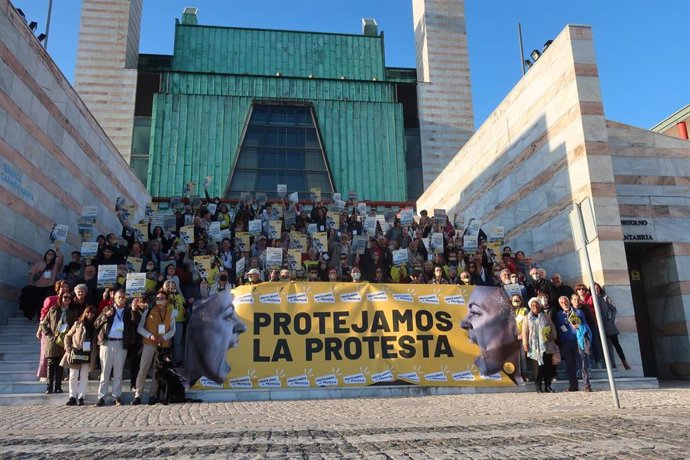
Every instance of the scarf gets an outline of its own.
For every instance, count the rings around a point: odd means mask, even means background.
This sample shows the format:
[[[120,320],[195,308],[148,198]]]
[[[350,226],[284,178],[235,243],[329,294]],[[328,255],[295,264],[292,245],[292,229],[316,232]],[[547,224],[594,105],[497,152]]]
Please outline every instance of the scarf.
[[[536,316],[529,312],[528,319],[530,325],[529,332],[530,332],[529,337],[528,357],[538,362],[540,366],[544,364],[543,355],[546,351],[546,344],[551,331],[551,326],[549,326],[545,315],[541,312]]]
[[[592,335],[591,331],[587,324],[580,322],[578,327],[575,332],[576,332],[577,341],[579,349],[584,351],[586,354],[590,354],[590,347]]]

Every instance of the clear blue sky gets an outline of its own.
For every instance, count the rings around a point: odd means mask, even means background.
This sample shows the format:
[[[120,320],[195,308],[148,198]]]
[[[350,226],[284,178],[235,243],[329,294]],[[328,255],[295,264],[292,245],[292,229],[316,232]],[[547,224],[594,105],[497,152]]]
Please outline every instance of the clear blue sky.
[[[606,118],[644,128],[649,128],[690,102],[690,0],[465,0],[475,121],[478,128],[521,77],[516,24],[522,23],[525,54],[557,35],[568,23],[591,25],[593,29]],[[185,6],[198,6],[200,24],[350,33],[361,33],[361,17],[374,17],[385,34],[387,66],[415,67],[411,0],[144,0],[141,45],[141,53],[172,54],[174,22]],[[48,51],[71,82],[74,72],[81,2],[77,0],[55,0]],[[39,32],[44,30],[48,0],[11,0],[15,6],[23,9],[29,19],[39,21]]]

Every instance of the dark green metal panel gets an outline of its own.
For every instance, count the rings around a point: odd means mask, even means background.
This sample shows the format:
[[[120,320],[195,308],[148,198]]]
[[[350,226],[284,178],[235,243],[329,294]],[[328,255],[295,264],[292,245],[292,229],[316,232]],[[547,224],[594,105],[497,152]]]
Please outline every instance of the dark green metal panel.
[[[396,101],[395,81],[409,79],[411,74],[403,72],[393,73],[391,81],[386,81],[382,37],[178,25],[176,29],[175,53],[172,59],[172,72],[162,74],[161,92],[154,97],[148,179],[151,195],[170,196],[181,194],[187,181],[193,180],[199,188],[208,174],[214,177],[209,193],[217,197],[225,190],[252,102],[257,99],[310,102],[314,107],[319,130],[336,189],[343,194],[354,189],[362,199],[398,201],[407,200],[404,126],[402,105]]]
[[[285,76],[306,77],[311,74],[319,78],[345,78],[358,80],[385,79],[385,67],[383,55],[383,38],[379,36],[350,35],[271,30],[245,29],[177,24],[172,70],[194,72],[257,75],[274,75],[278,72]]]
[[[162,86],[167,92],[174,93],[213,95],[226,95],[268,97],[277,97],[312,100],[317,99],[356,100],[376,102],[395,102],[395,85],[384,82],[352,81],[292,78],[263,77],[228,75],[213,75],[197,73],[164,73],[162,77]]]

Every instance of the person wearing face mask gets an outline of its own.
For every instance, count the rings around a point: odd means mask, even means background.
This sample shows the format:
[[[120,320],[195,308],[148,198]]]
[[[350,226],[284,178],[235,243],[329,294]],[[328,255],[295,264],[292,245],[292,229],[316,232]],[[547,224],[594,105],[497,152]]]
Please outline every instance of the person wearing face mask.
[[[448,271],[448,284],[455,285],[461,284],[460,283],[460,279],[458,275],[458,271],[456,266],[455,266],[450,265]]]
[[[361,283],[362,281],[362,275],[361,271],[359,267],[356,266],[352,268],[351,272],[352,282],[355,283]]]
[[[550,307],[554,308],[558,307],[557,295],[556,290],[550,280],[543,278],[538,268],[535,267],[531,268],[529,273],[532,283],[527,288],[527,297],[531,298],[537,296],[537,292],[541,291],[547,295]]]

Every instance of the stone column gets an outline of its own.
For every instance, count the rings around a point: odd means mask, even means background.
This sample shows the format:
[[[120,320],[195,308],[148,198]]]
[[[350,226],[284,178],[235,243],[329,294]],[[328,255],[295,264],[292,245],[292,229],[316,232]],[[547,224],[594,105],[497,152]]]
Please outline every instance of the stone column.
[[[424,188],[428,187],[467,141],[474,131],[474,125],[467,40],[464,9],[464,0],[413,0],[413,15],[415,31],[418,102],[421,140]]]
[[[137,76],[137,67],[141,21],[142,0],[83,0],[74,87],[127,162],[130,161]]]

